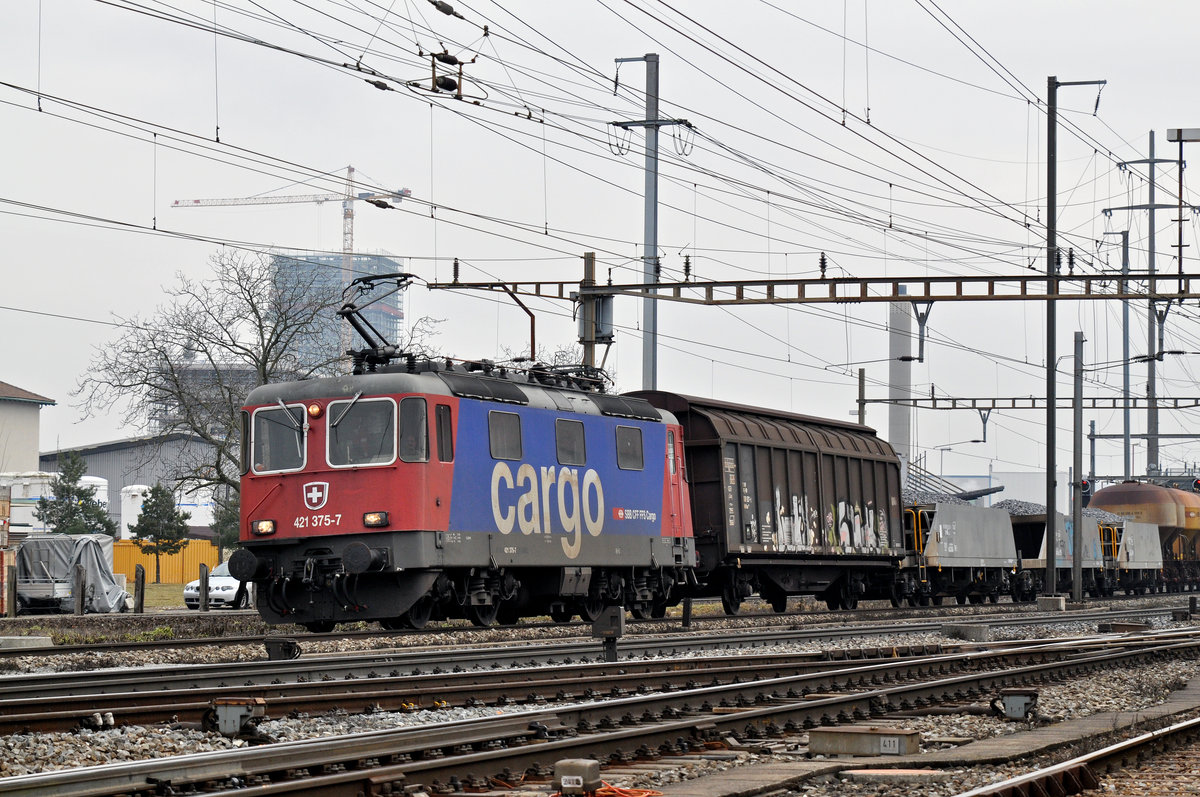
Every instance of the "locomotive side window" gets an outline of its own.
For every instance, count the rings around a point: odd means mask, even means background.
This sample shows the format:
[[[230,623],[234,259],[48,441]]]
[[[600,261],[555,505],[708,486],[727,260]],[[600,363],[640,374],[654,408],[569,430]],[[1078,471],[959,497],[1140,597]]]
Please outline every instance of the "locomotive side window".
[[[400,460],[407,462],[428,462],[429,454],[427,412],[425,398],[409,397],[401,400],[400,407]]]
[[[519,414],[497,411],[489,411],[489,440],[491,457],[495,459],[518,460],[522,458],[521,420]]]
[[[244,410],[240,412],[240,431],[241,435],[240,446],[240,473],[244,474],[248,472],[250,468],[251,461],[250,428],[249,413]]]
[[[586,464],[586,452],[584,426],[582,422],[562,419],[556,419],[556,437],[557,459],[560,465],[567,465],[582,466]]]
[[[329,424],[327,439],[327,458],[330,466],[341,467],[384,464],[392,463],[395,458],[395,403],[390,399],[360,399],[330,402],[327,413]]]
[[[255,473],[264,473],[299,470],[305,465],[306,418],[304,406],[296,405],[285,407],[265,407],[254,412],[252,423],[252,468]]]
[[[617,459],[618,467],[625,470],[643,470],[643,454],[642,431],[639,427],[617,426],[616,431]]]
[[[435,410],[438,454],[439,461],[444,462],[454,461],[453,428],[451,418],[451,409],[449,405],[437,404]]]
[[[677,469],[674,430],[668,430],[667,435],[667,455],[669,466],[669,472],[672,476],[676,473]]]

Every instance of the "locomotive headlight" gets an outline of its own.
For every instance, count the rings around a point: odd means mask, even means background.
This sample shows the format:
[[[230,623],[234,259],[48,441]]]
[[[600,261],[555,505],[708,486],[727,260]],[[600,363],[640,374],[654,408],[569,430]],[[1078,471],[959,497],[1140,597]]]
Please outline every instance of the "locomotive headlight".
[[[379,511],[375,512],[369,512],[364,514],[363,519],[364,525],[368,527],[382,527],[388,525],[388,513],[385,511]]]
[[[315,419],[320,417],[323,413],[323,409],[321,405],[316,403],[312,403],[307,406],[306,410],[310,418]]]
[[[251,523],[251,531],[254,535],[263,536],[274,534],[276,530],[276,522],[273,520],[258,520]]]

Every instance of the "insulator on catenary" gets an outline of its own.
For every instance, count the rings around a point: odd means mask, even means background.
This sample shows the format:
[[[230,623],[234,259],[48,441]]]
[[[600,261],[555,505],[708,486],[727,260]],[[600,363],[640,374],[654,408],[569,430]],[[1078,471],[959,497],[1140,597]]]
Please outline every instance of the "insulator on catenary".
[[[453,79],[446,76],[439,76],[436,80],[435,85],[437,89],[448,92],[453,92],[457,90],[458,86],[457,82]]]

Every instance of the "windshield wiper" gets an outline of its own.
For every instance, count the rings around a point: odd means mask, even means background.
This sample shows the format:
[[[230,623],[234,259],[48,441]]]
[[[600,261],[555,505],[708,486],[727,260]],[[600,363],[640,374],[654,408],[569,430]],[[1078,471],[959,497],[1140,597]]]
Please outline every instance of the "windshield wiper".
[[[343,411],[339,414],[337,418],[330,423],[330,428],[335,428],[342,420],[362,395],[362,391],[361,390],[355,394],[355,395]]]
[[[295,429],[300,430],[303,428],[291,413],[290,409],[286,406],[281,398],[276,400],[278,404],[284,411],[285,417],[289,420]]]

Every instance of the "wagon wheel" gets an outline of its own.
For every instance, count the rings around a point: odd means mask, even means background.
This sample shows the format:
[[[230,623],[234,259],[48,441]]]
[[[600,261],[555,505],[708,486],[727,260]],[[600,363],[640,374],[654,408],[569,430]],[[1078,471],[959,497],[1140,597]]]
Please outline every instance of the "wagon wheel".
[[[393,618],[384,618],[379,620],[380,625],[383,629],[391,631],[407,629],[409,626],[403,614],[401,616]]]
[[[961,605],[966,604],[967,600],[967,596],[963,594],[955,595],[955,600],[956,604]]]
[[[548,613],[552,621],[560,624],[570,622],[574,615],[574,613],[567,607],[560,608],[552,607]]]
[[[858,602],[858,597],[852,590],[851,583],[845,582],[842,587],[840,597],[840,607],[846,610],[853,610],[857,608]]]
[[[661,619],[665,617],[667,612],[667,604],[666,600],[657,600],[652,602],[650,612],[650,617],[653,619]]]
[[[493,603],[492,604],[478,605],[471,604],[466,607],[465,612],[467,619],[474,625],[478,627],[488,627],[494,624],[496,621],[499,608],[497,604]]]
[[[724,612],[730,616],[734,616],[740,613],[741,605],[740,597],[735,594],[733,587],[727,587],[722,590],[721,597],[721,601]]]
[[[986,597],[988,601],[993,604],[997,604],[999,601],[999,597],[1000,597],[998,592],[989,592]]]
[[[515,601],[503,601],[497,608],[496,615],[496,619],[499,624],[505,626],[512,626],[517,624],[521,618],[519,610]]]
[[[780,614],[786,613],[788,606],[788,599],[786,593],[781,592],[770,597],[770,604],[774,612]]]

